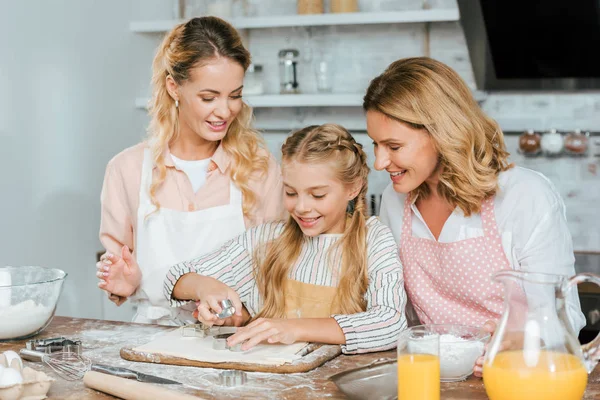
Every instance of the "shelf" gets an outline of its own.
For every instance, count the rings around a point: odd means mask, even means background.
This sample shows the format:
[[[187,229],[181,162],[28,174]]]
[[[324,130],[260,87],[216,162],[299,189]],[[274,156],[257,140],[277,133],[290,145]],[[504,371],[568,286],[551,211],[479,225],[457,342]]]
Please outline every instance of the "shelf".
[[[296,94],[278,95],[274,94],[255,96],[243,96],[244,101],[254,108],[266,108],[271,107],[275,108],[288,107],[362,107],[364,93],[359,94],[353,93],[330,93],[328,94]],[[136,108],[145,109],[148,102],[148,98],[137,98],[135,102]],[[486,92],[476,91],[473,93],[476,100],[480,102],[485,100],[486,96]]]
[[[459,20],[459,9],[428,9],[426,10],[417,10],[382,12],[335,13],[304,15],[298,15],[263,17],[249,17],[233,18],[228,21],[238,29],[252,29],[301,26],[344,25],[362,25],[371,24],[404,23],[443,22]],[[172,20],[160,20],[156,21],[135,21],[130,23],[130,31],[138,33],[157,33],[169,31],[177,24],[184,21]]]

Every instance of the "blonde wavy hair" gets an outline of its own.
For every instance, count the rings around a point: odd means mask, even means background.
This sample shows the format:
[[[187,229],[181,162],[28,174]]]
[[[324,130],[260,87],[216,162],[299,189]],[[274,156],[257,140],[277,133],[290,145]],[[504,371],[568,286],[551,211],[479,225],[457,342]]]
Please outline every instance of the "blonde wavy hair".
[[[454,207],[458,206],[466,216],[480,212],[482,200],[496,194],[498,188],[497,179],[499,173],[513,167],[507,161],[509,154],[506,150],[503,134],[497,123],[485,114],[474,99],[470,90],[457,73],[445,64],[427,57],[404,58],[394,62],[380,75],[371,81],[364,98],[363,107],[365,111],[376,111],[415,129],[424,129],[431,137],[438,153],[441,173],[438,186],[438,193]],[[410,194],[414,200],[421,196],[425,198],[431,193],[428,185],[424,182]]]
[[[342,261],[340,278],[333,304],[338,308],[335,312],[347,314],[357,313],[366,309],[365,295],[368,285],[367,247],[366,240],[366,198],[369,169],[365,152],[346,129],[336,124],[326,124],[319,126],[310,126],[295,132],[287,138],[282,147],[282,164],[284,169],[288,163],[295,161],[312,165],[320,163],[335,172],[337,178],[347,187],[360,184],[359,193],[349,204],[343,237],[335,244],[341,249]],[[254,274],[260,294],[263,300],[263,308],[256,317],[279,318],[285,317],[285,289],[290,270],[299,256],[305,237],[295,220],[290,216],[280,236],[267,245],[264,257],[256,257],[263,260],[255,266]],[[335,247],[330,250],[329,256],[335,252]]]
[[[166,78],[170,75],[178,85],[188,80],[193,69],[219,57],[224,57],[237,63],[246,70],[251,62],[250,54],[244,46],[238,33],[230,24],[217,17],[198,17],[178,25],[165,36],[154,57],[152,83],[152,97],[149,109],[151,120],[148,131],[149,137],[148,142],[152,152],[154,162],[158,170],[158,176],[154,177],[150,189],[151,202],[159,209],[160,205],[156,198],[156,192],[165,180],[167,171],[164,160],[164,154],[167,146],[177,139],[179,134],[178,110],[173,99],[167,91]],[[241,191],[243,196],[243,211],[245,216],[252,217],[251,212],[257,201],[256,194],[249,188],[249,180],[254,172],[265,174],[268,169],[268,152],[263,151],[266,147],[264,141],[258,132],[251,128],[253,117],[252,109],[244,102],[242,108],[230,126],[221,144],[225,152],[231,159],[229,173],[232,180]]]

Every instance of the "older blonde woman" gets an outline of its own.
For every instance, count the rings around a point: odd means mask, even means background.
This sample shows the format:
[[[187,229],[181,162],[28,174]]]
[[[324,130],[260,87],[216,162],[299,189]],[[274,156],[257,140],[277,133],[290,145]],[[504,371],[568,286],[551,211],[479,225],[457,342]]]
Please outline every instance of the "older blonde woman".
[[[384,190],[381,208],[381,220],[390,227],[399,246],[407,293],[421,323],[450,323],[484,325],[492,332],[503,309],[503,288],[491,280],[491,274],[504,269],[509,269],[571,275],[575,273],[572,241],[566,222],[564,204],[551,182],[540,173],[509,164],[502,131],[495,121],[485,115],[473,98],[469,89],[456,72],[442,63],[429,58],[420,57],[398,60],[372,81],[364,99],[368,133],[375,145],[375,169],[388,171],[392,183]],[[568,314],[577,333],[586,323],[575,291],[567,300]],[[536,295],[525,288],[523,295],[529,299]]]

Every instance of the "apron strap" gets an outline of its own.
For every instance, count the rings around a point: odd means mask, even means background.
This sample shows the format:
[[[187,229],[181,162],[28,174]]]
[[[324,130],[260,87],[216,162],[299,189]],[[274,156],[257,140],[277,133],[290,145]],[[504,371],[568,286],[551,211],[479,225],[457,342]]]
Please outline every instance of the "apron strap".
[[[412,236],[412,220],[411,197],[409,192],[406,197],[404,204],[404,208],[402,224],[402,231],[401,235],[403,238]]]
[[[230,178],[230,205],[242,207],[243,198],[241,190],[236,186],[234,182]]]
[[[494,207],[494,197],[490,197],[482,201],[481,210],[481,214],[482,226],[484,233],[484,237],[498,237],[499,235],[495,218]]]

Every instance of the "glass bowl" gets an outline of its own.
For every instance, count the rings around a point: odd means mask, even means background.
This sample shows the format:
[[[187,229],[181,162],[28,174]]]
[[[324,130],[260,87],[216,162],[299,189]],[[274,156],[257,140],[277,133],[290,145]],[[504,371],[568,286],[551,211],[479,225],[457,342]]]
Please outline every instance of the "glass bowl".
[[[448,324],[429,324],[425,326],[430,330],[440,335],[440,380],[443,382],[452,382],[465,380],[472,372],[477,359],[484,354],[484,346],[489,340],[491,335],[483,330],[481,327],[464,325]],[[417,346],[420,344],[416,341],[408,344],[410,346]]]
[[[67,273],[61,270],[36,266],[9,267],[0,267],[0,341],[24,339],[35,335],[43,331],[52,321]]]

